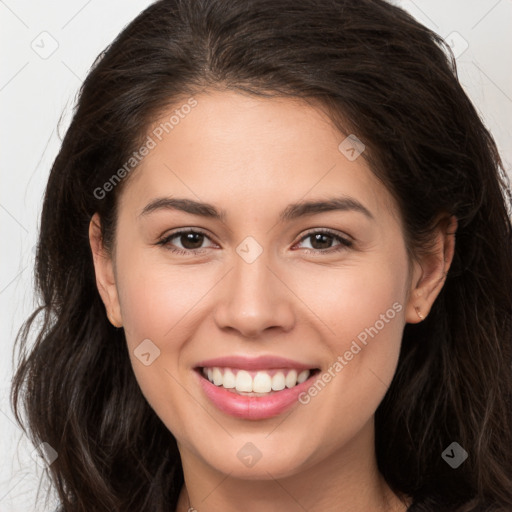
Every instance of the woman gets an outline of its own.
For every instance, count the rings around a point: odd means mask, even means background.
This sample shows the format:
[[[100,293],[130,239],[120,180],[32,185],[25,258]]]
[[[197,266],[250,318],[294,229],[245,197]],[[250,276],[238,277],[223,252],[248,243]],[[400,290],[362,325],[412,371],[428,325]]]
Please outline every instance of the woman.
[[[512,290],[510,198],[496,146],[461,87],[440,38],[398,8],[379,1],[156,1],[130,24],[96,62],[83,85],[73,120],[52,169],[44,199],[36,272],[42,303],[19,336],[22,347],[38,314],[44,316],[35,345],[20,360],[13,386],[13,404],[26,408],[31,439],[56,451],[49,468],[63,511],[301,511],[512,511]]]

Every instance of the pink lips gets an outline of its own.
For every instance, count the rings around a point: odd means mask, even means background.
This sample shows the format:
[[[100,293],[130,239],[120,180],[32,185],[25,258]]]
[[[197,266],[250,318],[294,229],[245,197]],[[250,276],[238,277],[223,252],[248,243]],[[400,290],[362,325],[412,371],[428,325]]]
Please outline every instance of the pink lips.
[[[280,391],[275,391],[268,395],[259,397],[246,395],[239,395],[220,386],[216,386],[203,376],[200,370],[195,372],[202,388],[206,395],[218,409],[225,413],[238,418],[252,420],[266,419],[280,414],[297,402],[299,395],[311,385],[312,379],[316,378],[317,372],[313,372],[307,380],[291,388],[286,388]],[[196,370],[205,367],[227,367],[248,370],[266,370],[284,368],[295,369],[299,371],[307,369],[313,370],[314,366],[300,363],[292,360],[273,356],[263,356],[256,358],[230,356],[198,362]]]

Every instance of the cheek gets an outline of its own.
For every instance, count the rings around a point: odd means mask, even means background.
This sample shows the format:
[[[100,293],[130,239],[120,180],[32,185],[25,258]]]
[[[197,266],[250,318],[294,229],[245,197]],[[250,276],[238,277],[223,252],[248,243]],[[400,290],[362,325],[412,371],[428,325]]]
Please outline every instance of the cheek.
[[[185,325],[190,322],[189,315],[194,316],[194,307],[214,284],[213,275],[210,284],[208,273],[202,272],[200,278],[192,266],[166,264],[161,258],[155,259],[151,251],[141,250],[133,250],[120,253],[117,265],[119,299],[126,337],[130,345],[139,343],[144,339],[166,340],[166,350],[173,350],[173,340],[179,341],[180,337],[175,335],[182,331]]]
[[[321,382],[309,389],[307,395],[303,396],[303,404],[309,403],[314,411],[312,415],[328,424],[332,419],[332,415],[340,419],[335,424],[346,424],[344,418],[352,417],[352,427],[359,427],[364,424],[377,408],[394,376],[399,356],[405,319],[405,294],[407,279],[407,262],[405,252],[396,252],[366,263],[363,268],[358,264],[341,269],[337,272],[327,272],[320,270],[310,273],[297,289],[297,296],[304,297],[309,309],[317,314],[312,320],[322,333],[323,346],[329,353],[326,370],[320,376]]]
[[[293,290],[306,307],[300,307],[304,314],[302,320],[307,319],[325,340],[329,340],[329,346],[334,357],[350,349],[352,340],[358,339],[364,346],[364,342],[378,337],[380,346],[385,346],[387,350],[396,345],[395,350],[399,348],[404,323],[405,303],[405,294],[407,279],[407,266],[405,253],[396,252],[391,255],[376,256],[364,262],[353,261],[343,267],[327,269],[313,266],[307,270],[297,269],[287,272],[284,280],[292,284]]]
[[[197,279],[197,271],[180,267],[173,268],[169,265],[159,265],[142,254],[128,254],[118,260],[118,291],[128,351],[135,377],[143,394],[150,405],[174,435],[186,437],[183,425],[192,423],[194,415],[199,413],[183,391],[186,376],[181,365],[184,348],[193,336],[193,332],[197,325],[195,316],[199,310],[200,301],[213,285]]]

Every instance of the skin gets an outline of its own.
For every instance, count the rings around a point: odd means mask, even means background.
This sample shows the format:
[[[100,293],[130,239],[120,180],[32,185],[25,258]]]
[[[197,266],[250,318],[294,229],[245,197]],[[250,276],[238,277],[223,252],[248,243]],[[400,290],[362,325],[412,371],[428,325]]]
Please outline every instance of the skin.
[[[178,441],[185,477],[177,511],[185,512],[191,504],[198,512],[227,511],[404,511],[407,506],[388,487],[377,469],[374,447],[374,414],[395,373],[404,325],[421,321],[415,306],[425,318],[442,287],[454,253],[455,218],[439,224],[433,251],[417,261],[408,261],[399,212],[389,192],[374,176],[362,156],[351,162],[337,147],[346,136],[338,132],[321,109],[297,99],[258,98],[233,92],[209,91],[194,96],[199,103],[142,161],[122,190],[114,251],[108,252],[102,245],[99,216],[93,217],[89,228],[98,288],[111,323],[124,328],[133,369],[145,398]],[[192,370],[200,360],[227,355],[279,355],[318,367],[324,372],[349,349],[357,335],[374,324],[396,302],[403,307],[307,405],[299,404],[275,418],[251,421],[232,417],[218,410],[203,393]],[[289,203],[322,199],[340,195],[351,196],[371,212],[372,219],[355,210],[323,212],[280,223],[278,215]],[[227,213],[223,221],[165,208],[141,215],[143,208],[154,199],[171,196],[207,202]],[[335,230],[338,235],[352,238],[354,246],[326,254],[325,250],[340,248],[340,242],[332,237],[321,245],[305,233],[312,228]],[[150,366],[142,365],[133,352],[144,339],[150,339],[161,352]],[[194,245],[178,235],[164,247],[156,242],[179,228],[199,229],[207,234]],[[250,265],[235,250],[247,236],[252,236],[264,250]],[[241,463],[236,453],[249,441],[263,454],[252,468]],[[200,249],[201,254],[178,255],[167,247]]]

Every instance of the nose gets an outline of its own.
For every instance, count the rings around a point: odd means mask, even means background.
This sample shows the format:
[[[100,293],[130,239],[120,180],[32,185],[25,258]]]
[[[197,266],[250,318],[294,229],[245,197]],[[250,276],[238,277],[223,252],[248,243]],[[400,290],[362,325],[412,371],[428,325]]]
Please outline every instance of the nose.
[[[293,309],[293,294],[286,282],[286,278],[274,264],[272,269],[265,252],[250,264],[239,256],[234,258],[234,267],[225,277],[218,292],[218,303],[215,310],[214,319],[217,326],[224,331],[234,331],[245,338],[257,338],[262,336],[264,332],[272,329],[287,332],[292,329],[295,321]]]

